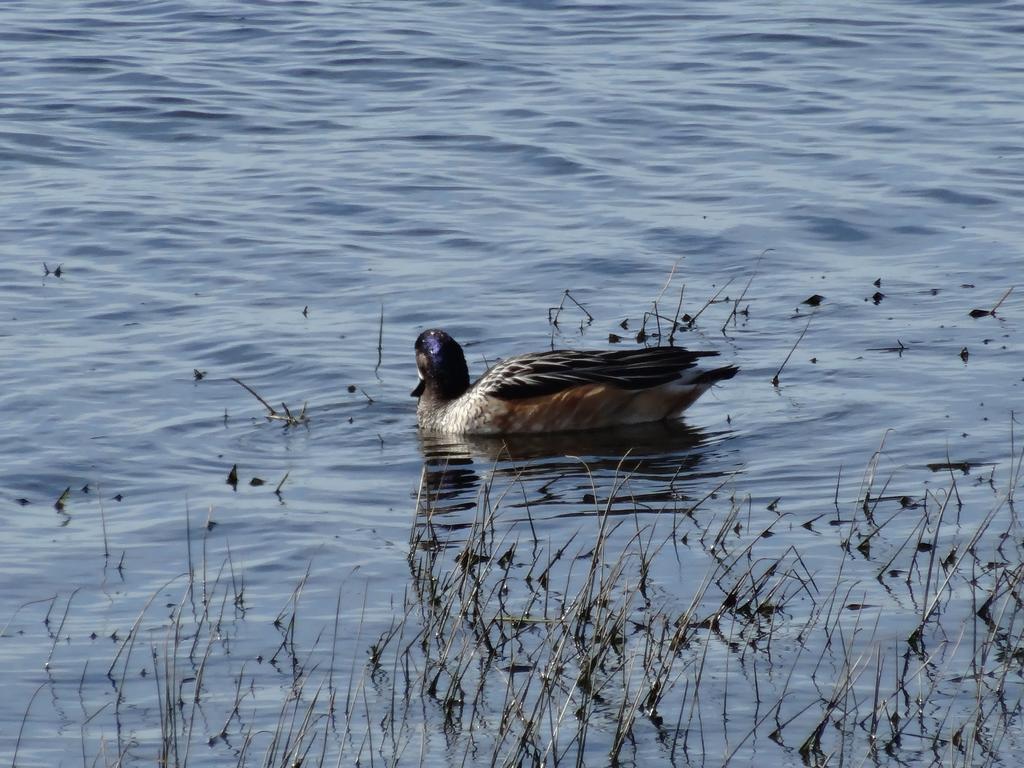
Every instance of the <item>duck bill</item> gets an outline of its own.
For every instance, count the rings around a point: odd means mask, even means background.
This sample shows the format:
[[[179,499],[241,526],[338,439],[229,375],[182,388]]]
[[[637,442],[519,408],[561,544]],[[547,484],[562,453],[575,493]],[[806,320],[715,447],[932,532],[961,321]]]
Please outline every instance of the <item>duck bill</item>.
[[[423,393],[425,389],[425,380],[421,379],[416,387],[410,394],[413,397],[420,397]]]

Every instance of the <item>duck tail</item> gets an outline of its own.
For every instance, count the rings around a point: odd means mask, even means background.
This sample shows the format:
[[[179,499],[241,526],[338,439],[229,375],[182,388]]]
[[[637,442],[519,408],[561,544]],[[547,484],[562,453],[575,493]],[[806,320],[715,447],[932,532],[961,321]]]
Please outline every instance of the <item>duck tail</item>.
[[[739,368],[733,364],[703,372],[698,377],[694,383],[705,387],[709,387],[719,382],[733,378],[738,373]]]

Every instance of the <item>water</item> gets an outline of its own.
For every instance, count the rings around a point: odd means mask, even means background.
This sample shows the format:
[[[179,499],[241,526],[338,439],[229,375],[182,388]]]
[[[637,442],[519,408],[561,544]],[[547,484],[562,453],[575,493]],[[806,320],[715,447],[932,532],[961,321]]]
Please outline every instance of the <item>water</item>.
[[[340,615],[336,662],[341,690],[363,678],[369,644],[403,615],[414,580],[407,558],[423,470],[457,541],[490,478],[513,485],[501,523],[518,536],[526,508],[550,545],[592,538],[616,477],[633,470],[630,499],[612,503],[619,513],[643,506],[649,523],[705,498],[679,554],[656,565],[663,600],[685,607],[713,559],[695,539],[727,517],[732,497],[744,503],[743,539],[772,526],[755,551],[768,558],[794,551],[825,586],[864,594],[860,622],[877,626],[867,646],[889,652],[916,627],[919,601],[873,579],[892,556],[901,572],[914,571],[901,547],[922,519],[921,507],[882,502],[888,522],[866,557],[842,548],[852,519],[865,467],[885,437],[875,488],[886,496],[943,497],[952,477],[926,464],[968,461],[955,528],[939,526],[943,554],[963,547],[1011,487],[1011,412],[1023,410],[1019,286],[992,317],[969,318],[971,308],[990,308],[1021,277],[1024,69],[1019,62],[1020,2],[864,5],[488,3],[192,3],[167,1],[132,4],[7,2],[0,12],[0,166],[5,192],[0,213],[1,501],[7,533],[0,542],[0,651],[6,695],[0,705],[0,751],[25,765],[154,761],[160,740],[161,666],[179,602],[201,616],[201,594],[245,594],[241,608],[228,599],[216,653],[211,653],[190,762],[219,765],[237,760],[245,731],[273,730],[293,677],[287,664],[269,664],[283,637],[273,624],[308,570],[299,605],[297,654],[320,654]],[[497,357],[554,346],[605,347],[612,332],[631,344],[655,298],[661,314],[674,318],[682,289],[682,313],[695,314],[716,294],[750,310],[727,324],[732,302],[712,304],[676,342],[719,351],[742,372],[689,411],[685,426],[638,434],[495,443],[420,438],[414,424],[412,340],[424,327],[444,327],[465,344],[474,375]],[[732,693],[733,724],[703,722],[703,750],[691,746],[685,760],[718,764],[731,750],[793,764],[822,707],[814,707],[775,743],[754,722]],[[703,638],[709,669],[704,695],[717,709],[746,678],[722,638]],[[1021,537],[1007,505],[976,546],[978,563],[1010,563]],[[231,377],[296,410],[308,401],[309,425],[283,429]],[[465,741],[445,751],[438,718],[419,714],[429,764],[462,763]],[[255,675],[253,693],[225,740],[216,740],[240,676]],[[794,710],[821,697],[807,662],[792,658]],[[947,608],[954,634],[971,625],[968,595],[951,585]],[[631,760],[668,762],[668,750],[654,733],[639,734]],[[1024,748],[1013,733],[994,739],[988,762],[1017,764]],[[611,717],[594,726],[587,761],[605,763]],[[794,606],[776,631],[790,643],[813,608]],[[938,711],[971,709],[946,676]],[[374,678],[365,719],[400,685]],[[1019,701],[1022,670],[1013,667],[1002,686],[1007,702]],[[925,740],[898,746],[902,759],[932,759]],[[867,752],[855,728],[840,750],[859,761]],[[594,320],[567,300],[556,327],[548,319],[568,288]],[[947,669],[973,656],[958,645],[941,658]],[[806,333],[774,388],[769,382],[806,326]],[[137,619],[140,627],[133,653],[118,652]],[[817,310],[800,302],[816,293],[826,297]],[[420,760],[418,737],[402,759]],[[224,481],[237,464],[237,491]]]

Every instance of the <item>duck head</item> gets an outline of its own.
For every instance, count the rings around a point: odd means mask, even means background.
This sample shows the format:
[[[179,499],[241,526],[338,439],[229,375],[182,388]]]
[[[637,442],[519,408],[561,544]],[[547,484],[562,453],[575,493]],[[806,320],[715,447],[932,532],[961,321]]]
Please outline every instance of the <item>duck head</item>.
[[[426,395],[441,400],[453,400],[465,393],[470,384],[468,369],[463,351],[459,344],[443,330],[429,329],[420,334],[415,343],[416,361],[420,380],[418,385],[410,394],[415,397]]]

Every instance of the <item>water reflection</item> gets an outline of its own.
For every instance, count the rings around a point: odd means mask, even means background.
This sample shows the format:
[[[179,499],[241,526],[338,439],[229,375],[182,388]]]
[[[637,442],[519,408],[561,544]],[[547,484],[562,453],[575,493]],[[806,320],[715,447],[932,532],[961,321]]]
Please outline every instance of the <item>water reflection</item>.
[[[480,494],[486,490],[492,498],[501,493],[501,508],[528,512],[534,519],[586,515],[606,511],[610,514],[641,512],[687,511],[696,498],[715,486],[707,481],[736,473],[739,467],[734,460],[705,461],[710,453],[723,453],[723,443],[730,432],[710,432],[679,422],[662,422],[604,430],[543,435],[461,436],[419,433],[419,443],[425,460],[421,492],[421,510],[429,510],[435,523],[439,516],[452,516],[451,525],[459,525],[457,513],[478,509]]]

